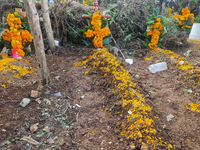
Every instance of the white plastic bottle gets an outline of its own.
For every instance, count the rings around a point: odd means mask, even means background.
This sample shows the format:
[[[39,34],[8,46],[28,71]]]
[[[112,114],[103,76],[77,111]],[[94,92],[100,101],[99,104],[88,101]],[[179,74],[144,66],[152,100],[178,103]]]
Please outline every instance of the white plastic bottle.
[[[159,71],[167,70],[168,69],[167,64],[166,62],[161,62],[159,63],[153,64],[148,67],[149,70],[153,73],[155,73]]]

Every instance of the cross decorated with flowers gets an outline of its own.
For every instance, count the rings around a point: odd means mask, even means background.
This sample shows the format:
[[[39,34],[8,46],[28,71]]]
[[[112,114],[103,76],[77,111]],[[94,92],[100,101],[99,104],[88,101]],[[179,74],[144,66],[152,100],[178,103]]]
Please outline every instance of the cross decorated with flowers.
[[[85,19],[91,19],[91,23],[90,23],[91,25],[89,29],[88,27],[88,30],[84,33],[87,38],[93,38],[92,42],[93,42],[94,47],[97,48],[103,47],[103,38],[109,35],[110,35],[110,31],[108,27],[103,27],[102,29],[102,19],[106,18],[108,19],[112,17],[109,15],[102,15],[102,13],[97,11],[95,13],[95,10],[98,10],[98,4],[97,0],[94,0],[94,10],[91,14],[93,15],[91,16],[87,15],[83,15],[82,18]]]

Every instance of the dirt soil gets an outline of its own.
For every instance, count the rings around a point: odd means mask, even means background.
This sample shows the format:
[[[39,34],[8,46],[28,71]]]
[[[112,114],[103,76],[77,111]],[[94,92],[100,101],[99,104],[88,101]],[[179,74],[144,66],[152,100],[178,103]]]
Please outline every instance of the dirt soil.
[[[86,68],[83,66],[73,67],[74,62],[81,61],[83,57],[91,54],[91,50],[87,49],[78,53],[69,52],[65,54],[60,52],[59,55],[47,55],[47,61],[53,85],[47,85],[41,86],[38,73],[33,74],[23,79],[18,79],[20,84],[11,85],[5,89],[0,87],[0,150],[35,150],[39,149],[54,150],[58,149],[67,150],[118,150],[141,149],[141,145],[132,139],[125,137],[119,135],[121,122],[125,120],[116,113],[122,108],[116,103],[117,95],[113,94],[109,89],[105,78],[98,73],[92,74],[85,74]],[[172,144],[176,150],[200,150],[199,121],[200,114],[187,110],[184,105],[190,102],[198,102],[197,96],[199,91],[186,82],[181,81],[185,73],[176,66],[170,64],[170,59],[163,57],[155,58],[149,61],[141,62],[144,58],[135,57],[133,65],[124,64],[134,79],[145,98],[147,103],[151,106],[153,115],[160,118],[155,120],[156,129],[167,142]],[[149,64],[165,61],[168,63],[168,70],[152,74],[148,69]],[[24,108],[20,107],[19,104],[23,98],[30,98],[31,102]],[[36,90],[40,92],[40,99],[30,97],[31,90]],[[26,57],[33,68],[38,69],[34,57]],[[22,140],[19,140],[25,136],[34,139],[36,144]],[[34,132],[30,132],[30,127],[35,124],[39,128]],[[171,113],[174,117],[171,121],[167,121],[167,117]],[[188,90],[193,89],[193,93],[189,94]],[[54,96],[59,92],[63,96]],[[49,130],[43,131],[44,127]],[[191,60],[196,60],[193,56]],[[132,142],[136,145],[131,145]],[[108,111],[112,114],[111,116]],[[149,144],[151,150],[152,148]]]

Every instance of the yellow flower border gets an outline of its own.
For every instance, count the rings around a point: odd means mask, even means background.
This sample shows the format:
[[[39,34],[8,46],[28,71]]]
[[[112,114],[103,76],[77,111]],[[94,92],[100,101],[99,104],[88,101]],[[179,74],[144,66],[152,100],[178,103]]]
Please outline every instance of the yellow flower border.
[[[79,62],[74,63],[74,66],[86,65],[90,69],[84,73],[87,73],[91,70],[100,70],[104,77],[109,77],[109,83],[112,85],[111,90],[116,93],[121,97],[121,101],[116,101],[121,103],[123,108],[121,116],[126,116],[127,119],[126,122],[122,122],[122,130],[120,135],[126,135],[131,138],[135,138],[139,140],[143,145],[150,144],[156,149],[157,145],[165,146],[168,150],[174,147],[173,146],[163,141],[159,134],[154,127],[154,120],[148,117],[151,110],[150,106],[145,103],[145,99],[139,90],[136,83],[132,80],[131,76],[128,71],[127,71],[121,66],[121,62],[117,60],[115,56],[108,52],[109,51],[105,48],[100,49],[95,49],[93,55],[89,56],[87,60]],[[154,116],[154,119],[159,117]],[[129,110],[125,109],[129,108]],[[112,115],[108,112],[111,116]]]

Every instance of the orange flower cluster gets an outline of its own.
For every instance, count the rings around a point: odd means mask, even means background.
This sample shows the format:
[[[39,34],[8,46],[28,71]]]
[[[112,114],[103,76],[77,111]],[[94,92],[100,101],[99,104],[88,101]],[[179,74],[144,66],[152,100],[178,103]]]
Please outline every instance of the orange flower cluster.
[[[33,38],[30,33],[29,31],[25,30],[20,31],[19,28],[19,26],[20,28],[22,23],[21,20],[22,19],[15,17],[19,14],[16,12],[13,13],[15,14],[11,14],[9,13],[7,17],[7,21],[9,26],[10,26],[10,30],[3,33],[2,38],[7,41],[12,43],[11,44],[11,45],[13,49],[18,49],[18,54],[23,57],[25,54],[23,50],[24,47],[22,46],[27,42],[31,42]]]
[[[30,33],[30,32],[26,30],[22,30],[21,32],[22,44],[25,45],[25,43],[30,42],[31,42],[33,38]]]
[[[194,112],[198,112],[199,114],[200,110],[200,104],[189,103],[189,106],[185,104],[186,108],[189,110],[193,111]]]
[[[22,23],[20,18],[16,18],[16,16],[19,14],[16,12],[13,14],[8,13],[10,14],[8,14],[6,22],[7,20],[8,24],[9,25],[11,30],[18,29],[19,26],[20,28]]]
[[[165,26],[161,25],[161,18],[157,18],[156,22],[154,22],[152,27],[150,27],[150,29],[148,33],[147,32],[147,36],[151,36],[151,41],[148,45],[150,49],[155,49],[157,46],[159,40],[159,36],[162,34],[164,34],[164,27]]]
[[[109,35],[110,33],[109,29],[107,28],[109,27],[105,27],[101,29],[101,24],[102,26],[101,19],[102,13],[96,12],[96,13],[92,15],[92,19],[91,23],[92,27],[93,30],[88,29],[87,32],[85,32],[86,37],[90,38],[94,36],[94,37],[93,41],[92,41],[95,48],[103,47],[103,38]]]
[[[170,7],[169,9],[168,12],[169,10],[169,15],[173,14],[172,13],[172,9]]]
[[[177,18],[179,21],[179,25],[182,26],[183,26],[183,22],[188,20],[192,22],[195,18],[193,16],[195,15],[191,13],[190,12],[188,8],[183,8],[181,12],[182,12],[182,15],[177,15],[179,14],[174,15],[174,19],[176,20]],[[189,26],[185,27],[188,28],[188,27]]]
[[[88,5],[89,5],[89,4],[88,0],[85,0],[85,4]]]

